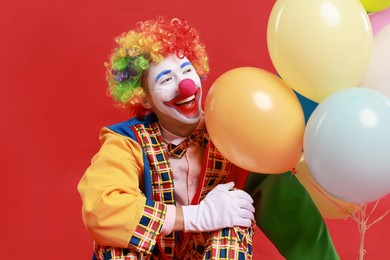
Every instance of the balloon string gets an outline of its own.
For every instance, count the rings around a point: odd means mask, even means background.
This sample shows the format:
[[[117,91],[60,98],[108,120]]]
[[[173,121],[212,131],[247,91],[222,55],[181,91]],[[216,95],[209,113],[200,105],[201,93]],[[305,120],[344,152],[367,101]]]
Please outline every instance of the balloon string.
[[[358,228],[360,236],[359,251],[358,256],[358,260],[363,260],[366,251],[364,248],[365,232],[366,234],[367,228],[367,221],[366,214],[367,204],[362,204],[360,207],[358,212],[352,215],[352,217],[356,222],[358,224]]]
[[[367,226],[367,230],[368,229],[373,225],[381,220],[385,217],[390,213],[390,209],[388,210],[384,213],[384,214],[377,218],[377,219]]]
[[[311,180],[306,176],[302,175],[304,179],[318,191],[321,195],[327,199],[333,204],[343,213],[348,213],[346,214],[351,215],[350,211],[345,209],[339,204],[331,198],[322,190]],[[297,172],[297,170],[295,174],[299,173]]]
[[[366,231],[376,223],[383,219],[385,217],[390,213],[390,209],[388,210],[383,214],[371,223],[369,225],[368,222],[369,218],[371,217],[374,211],[379,203],[379,200],[377,200],[370,212],[368,216],[366,216],[368,204],[367,203],[363,204],[360,204],[360,210],[354,214],[352,214],[352,218],[355,220],[358,225],[358,228],[360,236],[359,251],[358,258],[359,260],[363,260],[366,251],[364,248],[364,244]]]

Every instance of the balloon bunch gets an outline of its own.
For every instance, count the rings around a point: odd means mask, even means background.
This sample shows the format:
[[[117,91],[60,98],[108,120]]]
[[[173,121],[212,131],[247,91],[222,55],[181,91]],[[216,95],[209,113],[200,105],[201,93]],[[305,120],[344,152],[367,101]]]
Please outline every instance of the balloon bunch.
[[[357,206],[377,200],[390,193],[390,47],[390,4],[388,0],[379,1],[335,0],[277,0],[269,17],[267,37],[268,47],[271,59],[280,77],[258,68],[239,68],[226,72],[215,81],[208,94],[205,104],[206,123],[211,139],[224,156],[240,167],[251,171],[271,174],[284,172],[304,163],[307,167],[297,167],[297,176],[313,194],[320,193],[328,198],[322,211],[323,215],[332,218],[343,218],[355,210]],[[302,105],[305,100],[310,102],[311,110],[309,115]],[[339,209],[344,207],[343,214],[335,214],[334,208]],[[305,161],[300,160],[303,151]]]
[[[308,120],[304,133],[304,155],[309,170],[317,183],[330,195],[347,202],[361,204],[377,200],[390,193],[390,110],[390,47],[390,9],[380,10],[380,12],[368,14],[361,2],[352,0],[344,1],[313,0],[309,2],[302,0],[279,0],[275,4],[269,19],[267,40],[271,58],[276,69],[286,83],[304,97],[319,103]]]

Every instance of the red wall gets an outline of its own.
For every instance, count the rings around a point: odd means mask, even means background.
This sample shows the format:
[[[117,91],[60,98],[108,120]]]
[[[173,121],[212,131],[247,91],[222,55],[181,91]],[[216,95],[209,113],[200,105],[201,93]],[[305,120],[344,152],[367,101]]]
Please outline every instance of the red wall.
[[[210,58],[211,72],[205,86],[206,90],[220,74],[235,67],[256,66],[275,72],[269,58],[266,43],[267,18],[275,0],[254,0],[232,1],[216,0],[180,1],[176,0],[164,1],[97,0],[93,1],[77,0],[42,0],[32,1],[23,0],[3,2],[0,11],[0,57],[1,93],[0,97],[1,113],[1,172],[0,259],[90,259],[92,244],[82,224],[80,208],[81,203],[76,186],[93,155],[99,147],[98,134],[101,127],[127,118],[126,113],[117,111],[105,94],[104,63],[114,45],[112,38],[134,26],[135,22],[162,14],[186,18],[198,29],[207,47]],[[329,227],[342,259],[356,259],[358,236],[356,225],[352,220],[329,221]],[[366,239],[367,259],[384,259],[390,256],[389,216],[369,230]],[[255,259],[278,259],[273,247],[258,233],[255,248]],[[390,207],[390,203],[385,200],[381,207],[375,211],[379,213]]]

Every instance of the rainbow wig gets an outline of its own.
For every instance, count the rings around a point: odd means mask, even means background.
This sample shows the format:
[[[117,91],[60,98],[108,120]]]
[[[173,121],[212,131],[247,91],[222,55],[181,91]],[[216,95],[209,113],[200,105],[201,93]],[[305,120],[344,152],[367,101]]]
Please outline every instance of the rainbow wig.
[[[174,53],[180,58],[187,57],[192,63],[199,76],[203,79],[209,71],[208,62],[208,58],[206,53],[204,44],[201,43],[197,31],[185,20],[174,18],[170,20],[165,17],[158,17],[155,19],[142,22],[138,22],[135,29],[123,34],[116,38],[116,43],[119,45],[114,49],[109,61],[105,63],[107,69],[106,76],[108,83],[108,93],[121,108],[129,109],[131,115],[141,117],[145,115],[148,111],[143,108],[142,103],[145,99],[146,95],[142,86],[142,75],[144,71],[148,69],[150,62],[159,62],[168,55]]]

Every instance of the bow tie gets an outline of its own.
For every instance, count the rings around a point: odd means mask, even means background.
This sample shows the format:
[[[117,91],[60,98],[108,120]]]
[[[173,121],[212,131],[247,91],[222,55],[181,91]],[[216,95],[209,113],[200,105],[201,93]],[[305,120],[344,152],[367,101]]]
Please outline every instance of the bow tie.
[[[207,145],[209,140],[207,136],[204,132],[204,130],[199,129],[195,131],[188,137],[179,144],[177,145],[170,143],[168,144],[167,148],[169,156],[173,158],[177,158],[180,159],[186,153],[188,146],[192,143],[198,144],[199,146],[203,148]]]

